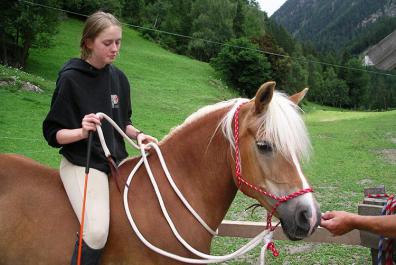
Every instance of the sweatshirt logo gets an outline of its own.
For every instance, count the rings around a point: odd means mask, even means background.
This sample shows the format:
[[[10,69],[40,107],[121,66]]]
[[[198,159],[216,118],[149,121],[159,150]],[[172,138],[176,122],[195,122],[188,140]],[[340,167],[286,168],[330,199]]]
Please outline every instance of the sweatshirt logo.
[[[111,95],[112,108],[114,108],[118,109],[119,107],[119,99],[118,95]]]

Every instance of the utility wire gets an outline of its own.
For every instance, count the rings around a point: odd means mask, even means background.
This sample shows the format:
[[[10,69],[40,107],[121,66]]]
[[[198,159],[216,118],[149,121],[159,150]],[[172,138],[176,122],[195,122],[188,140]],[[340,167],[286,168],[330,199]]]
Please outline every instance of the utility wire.
[[[18,140],[33,141],[44,141],[44,139],[35,139],[29,138],[13,137],[0,137],[0,139],[11,140],[15,140],[20,141]]]
[[[176,33],[152,28],[121,22],[121,24],[134,28],[157,32],[163,34],[184,38],[192,40],[198,40],[213,44],[239,49],[248,50],[257,52],[268,55],[280,57],[287,58],[299,61],[306,63],[313,63],[345,69],[350,70],[365,72],[373,74],[383,75],[385,76],[396,77],[395,74],[381,72],[353,67],[349,67],[320,61],[315,60],[311,60],[303,58],[294,57],[289,55],[275,53],[263,50],[246,47],[239,46],[211,40],[200,38],[190,36]],[[28,4],[59,11],[67,13],[84,17],[89,17],[89,15],[79,13],[59,8],[33,2],[24,0],[18,0]]]

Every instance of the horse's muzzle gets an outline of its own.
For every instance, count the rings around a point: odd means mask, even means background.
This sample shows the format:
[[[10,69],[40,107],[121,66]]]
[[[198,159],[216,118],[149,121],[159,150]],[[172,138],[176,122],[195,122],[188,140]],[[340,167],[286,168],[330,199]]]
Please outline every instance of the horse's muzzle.
[[[320,222],[320,210],[318,205],[316,201],[307,201],[302,198],[296,198],[292,200],[282,204],[277,209],[280,219],[283,230],[287,237],[291,240],[300,240],[305,238],[310,235],[315,231],[318,226]]]

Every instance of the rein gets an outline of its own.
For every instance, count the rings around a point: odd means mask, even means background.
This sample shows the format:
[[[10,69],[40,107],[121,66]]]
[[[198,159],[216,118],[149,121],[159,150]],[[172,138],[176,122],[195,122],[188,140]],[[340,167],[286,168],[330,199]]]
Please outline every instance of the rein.
[[[274,226],[272,226],[272,218],[276,210],[279,205],[292,199],[302,195],[314,191],[311,187],[297,191],[285,196],[278,196],[267,191],[262,189],[262,188],[250,183],[242,177],[241,171],[241,167],[239,147],[239,113],[242,106],[247,103],[241,103],[237,108],[234,115],[234,130],[235,152],[235,173],[237,181],[237,185],[238,189],[241,189],[242,184],[253,190],[270,198],[277,201],[270,212],[267,215],[267,222],[266,229],[272,232],[281,223],[279,222]],[[267,248],[271,250],[274,256],[278,256],[279,254],[275,247],[274,243],[271,241]]]

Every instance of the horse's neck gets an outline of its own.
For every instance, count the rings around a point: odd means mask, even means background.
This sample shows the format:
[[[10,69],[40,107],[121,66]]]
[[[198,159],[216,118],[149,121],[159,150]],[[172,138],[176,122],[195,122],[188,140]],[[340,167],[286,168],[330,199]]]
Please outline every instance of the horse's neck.
[[[217,111],[179,129],[161,145],[161,149],[170,169],[171,174],[174,176],[176,183],[180,184],[180,188],[192,205],[202,217],[213,228],[217,227],[224,217],[231,203],[235,196],[237,190],[232,177],[231,167],[229,163],[230,159],[230,150],[229,145],[222,133],[220,128],[216,131],[220,116],[225,115],[221,111]]]
[[[213,136],[220,118],[220,114],[216,112],[216,115],[211,115],[204,120],[196,121],[179,129],[159,145],[169,170],[176,184],[192,207],[212,229],[216,229],[223,219],[237,191],[232,175],[232,170],[230,164],[230,148],[228,143],[220,130]],[[191,254],[177,242],[170,232],[165,220],[161,217],[161,213],[145,169],[141,168],[137,172],[130,186],[130,191],[128,196],[130,208],[134,210],[136,221],[142,232],[156,246],[167,249],[171,246],[184,256]],[[211,236],[191,215],[173,192],[159,163],[158,157],[152,149],[148,158],[152,169],[165,203],[176,226],[185,240],[201,251],[209,253]],[[131,238],[124,239],[124,244],[117,243],[116,237],[124,238],[124,232],[127,227],[122,214],[122,207],[113,201],[112,212],[118,215],[113,218],[113,226],[123,232],[112,234],[112,244],[117,246],[113,250],[118,253],[123,252],[125,257],[130,257],[132,262],[141,251],[130,253],[129,248],[139,249]],[[136,158],[125,163],[120,169],[120,175],[124,177],[124,181],[131,170],[140,159]],[[148,264],[144,257],[142,262],[136,264]],[[113,184],[113,194],[116,188]],[[152,264],[159,264],[159,261]]]

